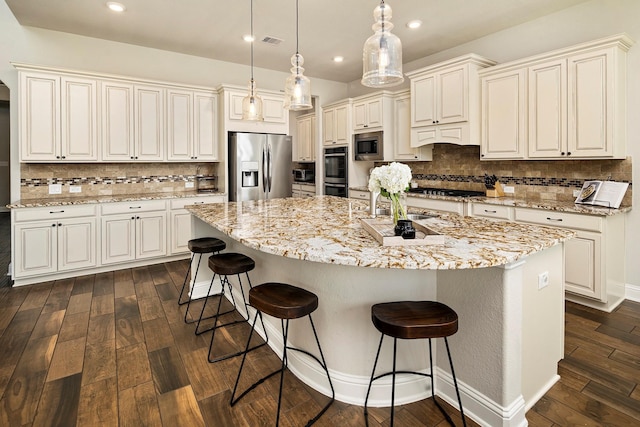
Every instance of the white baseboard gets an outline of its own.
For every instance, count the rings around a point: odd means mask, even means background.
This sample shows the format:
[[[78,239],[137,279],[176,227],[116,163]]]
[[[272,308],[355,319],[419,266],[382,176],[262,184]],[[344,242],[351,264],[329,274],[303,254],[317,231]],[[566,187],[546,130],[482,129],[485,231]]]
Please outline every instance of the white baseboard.
[[[629,284],[627,284],[625,288],[625,295],[626,299],[637,302],[640,302],[640,286]]]

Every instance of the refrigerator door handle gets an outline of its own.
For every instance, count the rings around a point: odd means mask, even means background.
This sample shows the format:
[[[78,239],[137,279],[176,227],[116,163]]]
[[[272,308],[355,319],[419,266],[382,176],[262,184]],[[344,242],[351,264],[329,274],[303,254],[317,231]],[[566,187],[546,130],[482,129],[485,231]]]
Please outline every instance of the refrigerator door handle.
[[[272,182],[272,177],[273,179],[272,172],[272,165],[273,167],[272,160],[273,162],[272,155],[272,149],[271,144],[268,144],[267,158],[268,166],[268,191],[271,192]]]
[[[266,146],[263,146],[262,151],[262,188],[263,192],[267,193],[268,189],[267,188],[267,177],[268,173],[267,164],[267,155]]]

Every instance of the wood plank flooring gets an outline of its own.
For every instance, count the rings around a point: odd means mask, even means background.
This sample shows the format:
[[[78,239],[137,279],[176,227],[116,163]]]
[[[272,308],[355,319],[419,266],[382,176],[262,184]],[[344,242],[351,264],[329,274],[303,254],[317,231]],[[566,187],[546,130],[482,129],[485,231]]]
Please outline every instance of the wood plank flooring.
[[[177,297],[187,266],[187,260],[16,288],[0,287],[0,426],[270,426],[275,420],[278,377],[272,378],[231,409],[228,403],[240,360],[236,358],[213,364],[206,362],[210,333],[194,336],[194,326],[183,323],[184,307],[177,308]],[[568,303],[566,310],[566,357],[560,364],[561,380],[526,414],[531,426],[625,426],[640,425],[640,304],[626,301],[611,315]],[[281,426],[300,426],[327,401],[326,397],[307,387],[289,373],[283,399]],[[396,426],[443,426],[447,424],[430,399],[396,408]],[[362,408],[336,402],[315,425],[322,426],[365,426]],[[265,345],[250,354],[243,384],[249,384],[261,374],[277,367],[280,359]],[[242,323],[220,330],[216,335],[216,355],[229,353],[244,345],[249,326]],[[389,425],[388,408],[372,408],[368,422],[371,427]],[[458,411],[443,403],[457,424],[461,424]]]

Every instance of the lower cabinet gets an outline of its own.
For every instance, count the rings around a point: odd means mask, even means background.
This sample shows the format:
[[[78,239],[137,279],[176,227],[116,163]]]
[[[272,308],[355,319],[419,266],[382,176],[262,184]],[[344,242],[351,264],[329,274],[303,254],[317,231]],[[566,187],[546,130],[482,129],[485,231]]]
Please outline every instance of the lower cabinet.
[[[102,265],[148,258],[160,257],[167,254],[166,247],[167,214],[166,210],[154,212],[142,212],[131,214],[110,215],[102,217]]]
[[[121,264],[143,265],[145,260],[162,262],[162,258],[172,256],[174,260],[188,253],[187,243],[191,237],[191,214],[185,209],[187,205],[224,202],[225,197],[221,195],[157,200],[50,207],[12,209],[12,253],[13,279],[16,285],[28,284],[77,275],[109,270],[112,265]]]
[[[224,202],[224,196],[209,196],[205,197],[189,198],[174,199],[170,201],[169,220],[169,228],[170,232],[169,241],[169,251],[171,255],[183,254],[189,252],[188,246],[188,242],[191,238],[191,223],[192,217],[191,213],[186,210],[184,206],[212,203],[220,203]]]
[[[316,194],[316,189],[315,185],[307,184],[303,184],[293,183],[292,186],[292,197],[297,198],[314,197]]]
[[[94,207],[84,207],[76,208],[67,206],[62,209],[39,208],[28,211],[16,211],[13,215],[13,255],[14,277],[19,278],[96,267],[97,228]]]

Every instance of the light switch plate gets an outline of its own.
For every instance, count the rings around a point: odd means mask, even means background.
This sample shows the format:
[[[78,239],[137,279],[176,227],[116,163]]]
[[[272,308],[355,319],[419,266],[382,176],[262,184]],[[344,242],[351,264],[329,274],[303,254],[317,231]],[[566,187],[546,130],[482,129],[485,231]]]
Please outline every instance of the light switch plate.
[[[514,186],[504,186],[503,189],[504,193],[507,194],[512,194],[516,191],[515,190]]]
[[[50,184],[49,187],[49,194],[62,194],[62,184]]]
[[[78,185],[70,185],[69,188],[69,192],[72,193],[81,193],[82,189],[82,187]]]
[[[186,181],[185,184],[185,188],[194,188],[194,182]]]

